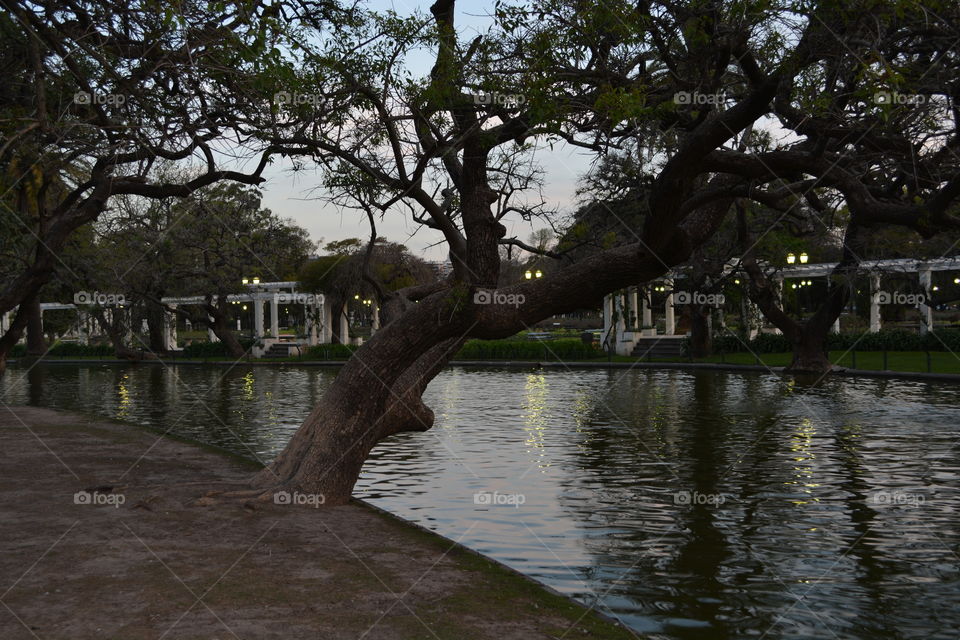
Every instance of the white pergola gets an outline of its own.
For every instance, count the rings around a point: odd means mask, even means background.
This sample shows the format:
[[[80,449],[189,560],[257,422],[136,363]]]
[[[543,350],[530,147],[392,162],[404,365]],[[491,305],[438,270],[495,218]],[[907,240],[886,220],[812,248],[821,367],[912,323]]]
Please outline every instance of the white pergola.
[[[271,344],[281,342],[279,315],[280,304],[297,304],[303,307],[305,311],[308,345],[330,342],[332,335],[331,326],[332,322],[331,309],[323,294],[302,293],[297,291],[297,281],[282,281],[251,284],[247,285],[249,291],[245,293],[227,295],[227,301],[232,304],[243,304],[252,303],[254,324],[252,335],[268,349]],[[183,305],[203,305],[207,299],[203,296],[188,296],[186,297],[163,297],[160,302],[173,309]],[[164,332],[167,337],[167,349],[174,348],[177,342],[176,323],[169,323],[169,314],[164,314]],[[264,304],[269,305],[270,312],[269,336],[265,329],[264,318]],[[208,337],[211,342],[219,341],[212,330],[208,329]],[[239,317],[237,321],[239,331],[240,323]]]
[[[226,300],[232,304],[253,304],[253,335],[261,346],[255,347],[255,355],[259,356],[274,344],[286,342],[280,335],[279,305],[299,305],[304,309],[306,321],[306,341],[310,346],[322,343],[331,343],[333,334],[332,306],[323,294],[297,292],[298,282],[291,281],[247,283],[247,292],[228,295]],[[79,316],[74,337],[84,344],[94,331],[93,321],[84,304],[42,303],[40,307],[41,319],[44,312],[54,310],[75,310]],[[172,313],[164,312],[164,345],[167,350],[175,350],[177,346],[177,322],[170,320]],[[200,305],[206,302],[205,296],[188,296],[184,297],[164,297],[160,301],[172,310],[181,305]],[[344,343],[349,343],[349,319],[345,307],[339,319],[339,335]],[[9,327],[16,309],[0,316],[0,332],[6,331]],[[379,329],[379,309],[374,301],[372,308],[372,331]],[[270,321],[268,330],[264,325],[264,305],[269,305]],[[218,341],[212,330],[208,329],[209,341]],[[108,315],[114,312],[112,308],[104,309]],[[236,329],[241,330],[239,317]]]
[[[604,335],[612,337],[617,353],[624,355],[631,353],[638,339],[644,337],[676,338],[674,283],[684,275],[679,271],[673,271],[662,278],[640,286],[629,287],[625,293],[608,295],[604,299],[603,307]],[[857,271],[870,276],[870,332],[879,332],[882,326],[880,313],[883,276],[917,274],[919,287],[925,301],[916,305],[920,313],[920,333],[925,334],[934,328],[933,307],[928,304],[933,294],[933,271],[960,271],[960,256],[931,259],[896,259],[863,261]],[[776,277],[782,295],[784,280],[792,278],[801,279],[830,276],[839,263],[817,263],[813,264],[793,264],[781,270]],[[658,334],[652,323],[651,293],[655,288],[666,292],[663,315],[664,319],[664,333]],[[748,316],[759,321],[749,331],[751,339],[759,330],[760,312],[753,303],[748,303]],[[639,321],[640,331],[636,332],[626,324],[626,314]],[[740,260],[731,260],[723,270],[726,275],[737,269]],[[840,332],[839,319],[834,325],[833,332]]]

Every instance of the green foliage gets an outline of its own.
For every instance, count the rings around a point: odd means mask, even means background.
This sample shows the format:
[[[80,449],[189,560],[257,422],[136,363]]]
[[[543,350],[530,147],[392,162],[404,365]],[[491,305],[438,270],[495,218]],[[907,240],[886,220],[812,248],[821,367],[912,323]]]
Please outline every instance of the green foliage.
[[[334,344],[322,344],[309,347],[305,354],[305,358],[311,360],[342,360],[349,359],[359,347],[354,345]]]
[[[829,351],[846,351],[854,349],[858,351],[939,351],[960,352],[960,331],[953,329],[942,329],[922,336],[917,333],[900,329],[884,329],[876,333],[855,333],[831,334],[827,337],[826,346]],[[792,352],[792,345],[789,339],[782,335],[762,334],[746,344],[738,337],[730,335],[714,337],[713,348],[715,353],[727,353],[750,352],[759,354]],[[683,348],[687,349],[687,340]]]
[[[469,340],[456,355],[455,359],[476,360],[506,360],[510,359],[546,361],[591,359],[603,356],[603,352],[590,344],[586,344],[578,339],[560,339],[543,342],[508,340]]]
[[[231,355],[225,344],[221,342],[195,342],[183,348],[182,355],[186,358],[209,358],[230,357]],[[253,343],[248,339],[241,339],[240,343],[246,351],[249,351]]]
[[[75,343],[60,342],[50,348],[47,355],[55,357],[88,357],[92,356],[103,357],[109,357],[114,355],[114,348],[110,345],[86,345]]]

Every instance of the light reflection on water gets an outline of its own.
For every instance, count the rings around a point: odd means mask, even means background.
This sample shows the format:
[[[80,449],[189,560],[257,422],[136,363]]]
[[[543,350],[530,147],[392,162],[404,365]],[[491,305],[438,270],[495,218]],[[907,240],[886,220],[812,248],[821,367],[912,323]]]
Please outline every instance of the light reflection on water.
[[[621,618],[639,631],[666,638],[877,638],[954,638],[960,625],[960,534],[957,515],[960,471],[960,387],[900,381],[836,379],[814,389],[769,376],[669,371],[539,371],[450,369],[431,384],[426,396],[438,419],[430,432],[396,436],[375,451],[358,484],[357,494],[404,517],[415,520]],[[332,370],[304,368],[147,367],[40,365],[26,374],[14,368],[0,382],[3,401],[67,408],[148,425],[216,444],[265,462],[278,452],[331,380]],[[524,504],[475,504],[474,493],[522,494]]]

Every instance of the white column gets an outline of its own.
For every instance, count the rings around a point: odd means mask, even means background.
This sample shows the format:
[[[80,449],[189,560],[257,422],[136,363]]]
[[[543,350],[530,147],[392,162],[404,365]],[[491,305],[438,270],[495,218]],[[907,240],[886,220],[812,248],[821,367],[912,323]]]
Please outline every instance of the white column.
[[[340,315],[340,340],[342,344],[350,344],[349,329],[349,323],[347,307],[345,304]]]
[[[870,298],[869,321],[869,331],[873,333],[879,332],[881,328],[881,317],[879,299],[879,292],[881,284],[881,278],[879,274],[872,274],[870,277]]]
[[[77,308],[77,329],[78,343],[84,345],[89,344],[88,321],[88,315],[84,310]]]
[[[321,324],[320,341],[324,344],[328,344],[332,342],[332,309],[331,302],[325,297],[320,309],[320,318]]]
[[[747,317],[748,329],[747,333],[748,339],[752,340],[757,336],[760,331],[762,319],[758,306],[751,301],[747,301]]]
[[[628,294],[629,300],[628,308],[630,312],[630,322],[627,328],[630,329],[638,328],[640,320],[638,305],[638,291],[637,287],[631,287]]]
[[[627,327],[627,321],[628,303],[627,296],[623,293],[618,293],[615,298],[617,313],[617,330],[618,334],[621,338]]]
[[[279,337],[279,306],[276,293],[272,298],[270,306],[271,326],[271,334],[273,338],[278,339]]]
[[[169,326],[169,330],[168,339],[169,349],[176,350],[178,346],[177,319],[176,313],[171,313],[172,317]],[[169,305],[173,311],[178,307],[177,306],[176,304]]]
[[[373,335],[380,327],[380,318],[378,301],[374,299],[372,302],[372,312],[371,335]]]
[[[257,293],[254,302],[254,325],[255,339],[261,339],[264,335],[264,301]]]
[[[307,332],[308,336],[308,345],[313,346],[317,345],[319,339],[317,322],[322,320],[322,305],[315,303],[308,304],[305,308]]]
[[[917,306],[920,313],[920,332],[922,336],[933,330],[934,326],[933,306],[925,303],[932,298],[932,272],[928,267],[919,272],[919,277],[920,285],[925,302]]]
[[[170,320],[168,312],[164,309],[161,308],[162,318],[162,348],[166,351],[171,350],[170,339]]]
[[[602,312],[603,316],[603,338],[605,341],[610,334],[612,326],[612,318],[613,300],[612,295],[606,295],[603,300]]]
[[[221,341],[216,335],[211,327],[213,320],[212,318],[208,318],[209,323],[208,324],[208,338],[209,342],[213,343]]]
[[[672,291],[666,297],[665,306],[665,335],[675,335],[674,297],[672,292],[673,283],[673,279],[669,279],[665,281],[665,285]]]

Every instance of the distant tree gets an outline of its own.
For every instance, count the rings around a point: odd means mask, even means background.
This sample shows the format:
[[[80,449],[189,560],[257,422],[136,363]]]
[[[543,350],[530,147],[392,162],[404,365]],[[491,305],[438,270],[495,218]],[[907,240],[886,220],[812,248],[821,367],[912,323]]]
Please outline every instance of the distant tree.
[[[10,350],[19,339],[42,286],[51,279],[67,240],[79,228],[97,219],[118,195],[137,195],[150,198],[187,195],[199,188],[226,179],[256,185],[269,157],[262,153],[248,173],[227,169],[219,141],[229,134],[234,157],[247,138],[236,127],[238,112],[223,108],[219,98],[224,76],[257,65],[273,54],[273,22],[259,20],[272,9],[256,3],[249,6],[196,3],[134,5],[114,0],[68,2],[9,0],[0,14],[0,197],[5,220],[0,247],[14,249],[19,259],[0,271],[0,314],[21,305],[9,331],[0,338],[0,374]],[[156,182],[151,168],[162,161],[192,164],[199,170],[186,182]]]

